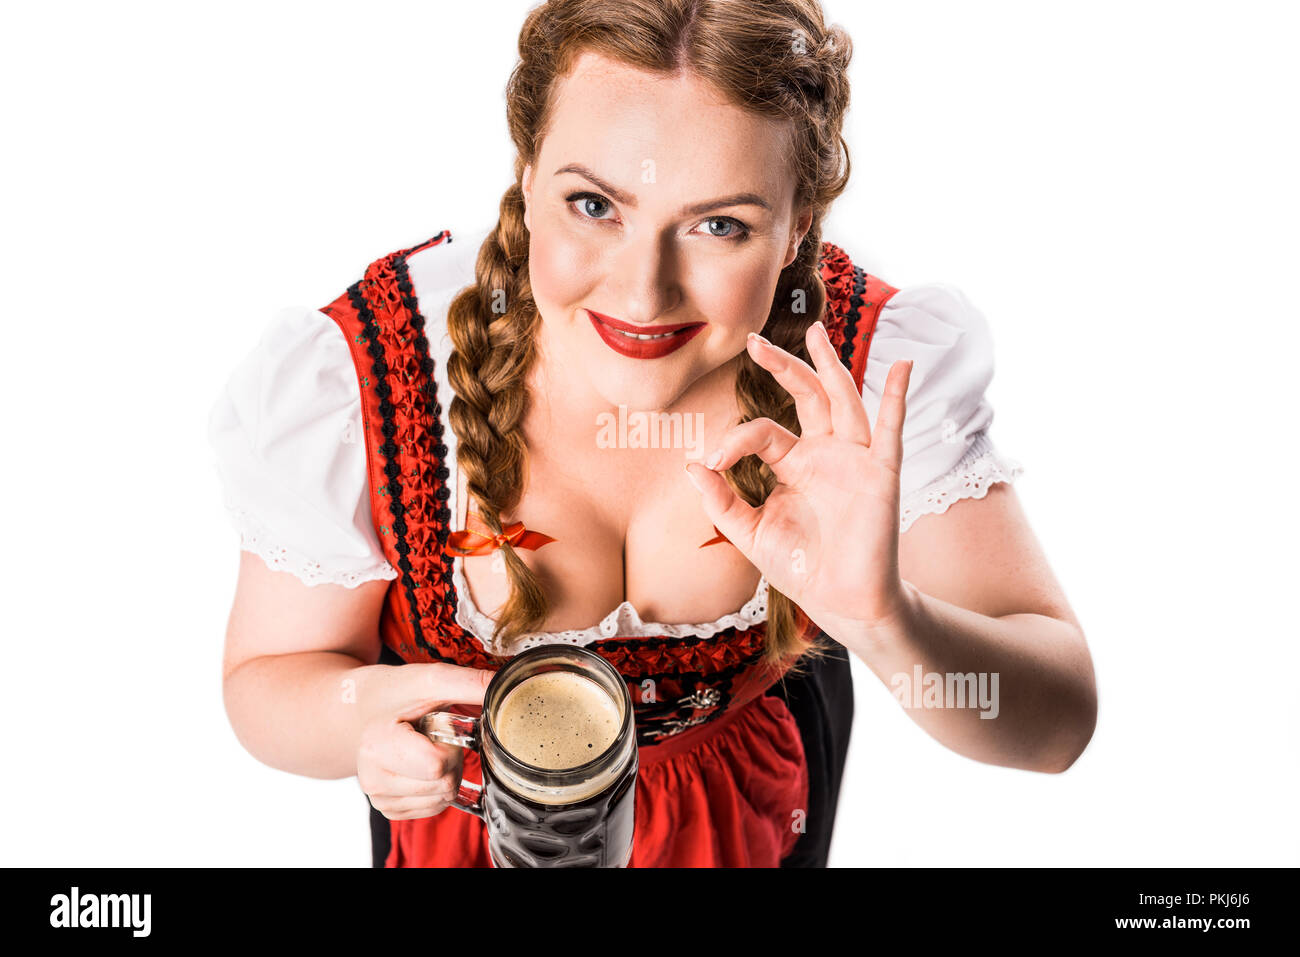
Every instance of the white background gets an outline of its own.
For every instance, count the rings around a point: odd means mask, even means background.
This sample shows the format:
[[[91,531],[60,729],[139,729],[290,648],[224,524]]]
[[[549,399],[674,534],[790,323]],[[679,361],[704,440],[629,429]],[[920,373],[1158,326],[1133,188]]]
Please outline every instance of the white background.
[[[1027,467],[1018,493],[1091,643],[1100,689],[1100,721],[1087,753],[1063,776],[984,766],[947,750],[914,725],[879,681],[858,662],[856,723],[832,856],[833,865],[1297,865],[1298,731],[1294,459],[1298,225],[1295,16],[1286,3],[827,2],[824,8],[855,40],[849,136],[855,175],[823,233],[895,286],[935,280],[959,285],[990,319],[997,346],[994,441]],[[381,254],[492,216],[512,173],[502,96],[527,2],[473,3],[63,4],[6,8],[3,46],[5,375],[4,693],[0,697],[5,783],[0,809],[0,863],[40,865],[369,865],[367,806],[354,778],[322,782],[266,768],[241,749],[223,714],[219,663],[238,557],[205,438],[206,416],[226,376],[281,306],[328,303]]]

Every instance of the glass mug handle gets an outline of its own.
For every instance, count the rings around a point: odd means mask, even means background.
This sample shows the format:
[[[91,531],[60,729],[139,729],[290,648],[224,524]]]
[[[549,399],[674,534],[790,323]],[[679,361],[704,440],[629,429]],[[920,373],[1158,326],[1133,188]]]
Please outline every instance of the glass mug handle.
[[[417,730],[436,742],[479,751],[479,718],[458,715],[447,712],[432,712],[421,717],[416,724]],[[483,819],[484,813],[481,799],[482,785],[462,780],[457,793],[451,802],[452,806]]]

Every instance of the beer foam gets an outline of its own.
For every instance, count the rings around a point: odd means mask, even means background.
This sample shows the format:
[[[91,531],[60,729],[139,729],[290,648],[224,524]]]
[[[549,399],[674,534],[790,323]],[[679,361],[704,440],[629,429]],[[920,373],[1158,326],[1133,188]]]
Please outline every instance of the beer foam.
[[[511,755],[528,764],[550,770],[560,770],[581,766],[604,753],[616,740],[621,727],[621,717],[618,705],[596,681],[570,671],[558,670],[530,676],[508,692],[493,716],[493,728],[502,745]]]

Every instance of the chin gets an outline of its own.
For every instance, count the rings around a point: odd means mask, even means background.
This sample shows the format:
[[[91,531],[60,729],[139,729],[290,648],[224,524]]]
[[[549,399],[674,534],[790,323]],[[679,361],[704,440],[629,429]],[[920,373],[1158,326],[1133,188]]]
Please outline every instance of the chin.
[[[652,412],[666,410],[684,393],[684,382],[671,386],[665,383],[645,382],[635,382],[610,370],[593,381],[593,385],[600,396],[606,400],[613,409],[622,404],[632,411]]]

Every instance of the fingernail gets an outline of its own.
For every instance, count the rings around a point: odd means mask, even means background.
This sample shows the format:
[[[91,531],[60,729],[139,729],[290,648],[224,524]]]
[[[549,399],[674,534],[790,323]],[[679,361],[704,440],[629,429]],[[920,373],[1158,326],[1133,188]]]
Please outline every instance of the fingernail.
[[[709,469],[716,469],[723,456],[723,451],[720,449],[715,451],[706,459],[705,464]]]
[[[770,342],[758,333],[751,332],[748,337],[763,345],[770,345]]]
[[[820,319],[814,324],[821,333],[824,338],[829,341],[828,333],[822,321]]]
[[[698,492],[702,492],[703,490],[702,486],[698,478],[689,470],[689,466],[686,467],[686,473],[689,479]]]

